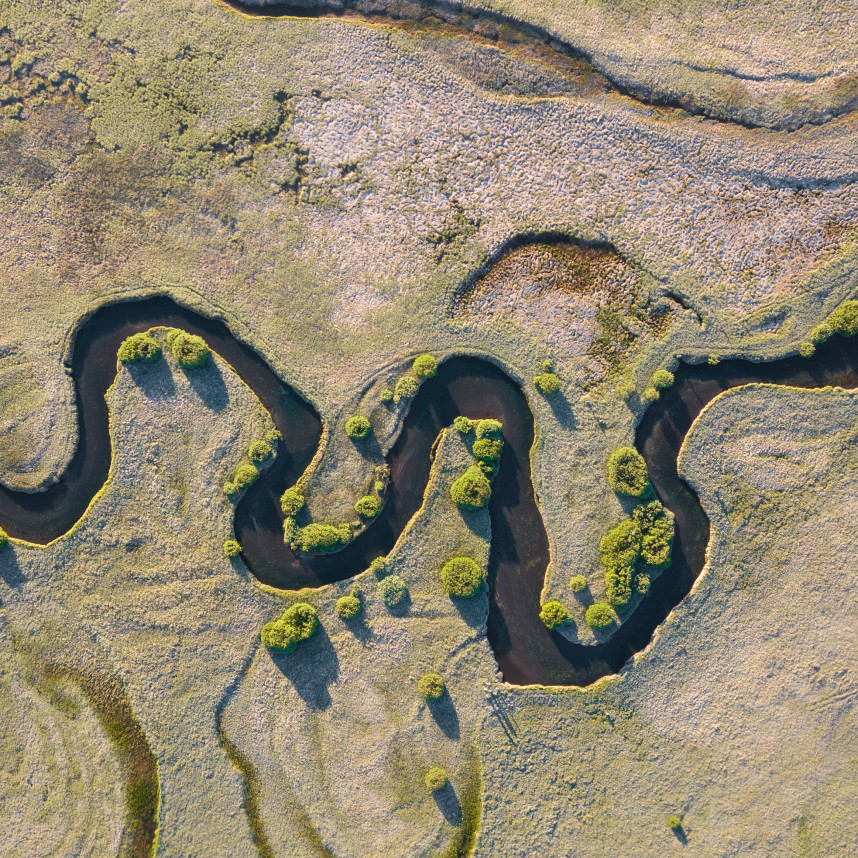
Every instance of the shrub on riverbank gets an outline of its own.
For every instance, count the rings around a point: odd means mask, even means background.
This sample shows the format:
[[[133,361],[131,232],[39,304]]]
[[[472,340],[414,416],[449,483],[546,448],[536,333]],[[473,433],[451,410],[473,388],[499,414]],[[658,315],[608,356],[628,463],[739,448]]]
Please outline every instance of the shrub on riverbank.
[[[161,357],[162,351],[159,343],[147,333],[137,333],[126,338],[120,346],[117,355],[119,360],[125,363],[132,363],[141,361],[148,362],[154,361]]]
[[[353,439],[358,440],[366,438],[370,433],[372,427],[369,419],[361,415],[357,415],[348,419],[345,425],[345,429],[348,436]]]
[[[261,641],[267,648],[286,653],[294,651],[299,643],[310,638],[316,632],[319,623],[316,609],[308,603],[296,603],[286,610],[281,618],[265,625],[261,632]]]
[[[416,394],[419,387],[419,383],[416,377],[412,376],[404,376],[396,382],[394,393],[394,401],[397,405],[403,399],[411,398]]]
[[[632,519],[624,519],[611,529],[601,538],[599,546],[603,565],[608,568],[633,565],[639,557],[641,548],[641,529]]]
[[[487,439],[498,440],[502,440],[502,432],[503,426],[500,421],[493,419],[484,419],[478,421],[475,425],[475,432],[477,440]]]
[[[448,594],[461,598],[472,598],[480,589],[485,580],[482,568],[476,561],[468,557],[455,557],[445,563],[441,570],[440,574],[442,585]]]
[[[545,372],[533,378],[535,387],[545,396],[550,396],[558,391],[561,385],[560,378],[553,372]]]
[[[634,565],[608,567],[605,577],[606,587],[606,598],[611,605],[618,609],[624,608],[630,600],[632,595],[632,584],[635,572]]]
[[[614,621],[614,616],[609,605],[602,603],[594,603],[588,607],[585,616],[585,620],[590,627],[599,630],[609,627]]]
[[[349,543],[353,537],[353,533],[348,524],[337,525],[317,523],[312,523],[297,529],[291,541],[294,547],[306,553],[312,552],[327,553],[335,550]]]
[[[474,423],[470,419],[464,416],[459,416],[454,419],[453,424],[455,429],[462,434],[468,434],[474,429]]]
[[[359,499],[355,505],[355,510],[363,519],[370,519],[374,518],[379,514],[381,507],[381,503],[378,497],[372,495],[368,495]]]
[[[611,454],[608,464],[608,481],[611,488],[618,493],[629,496],[640,497],[646,493],[649,488],[649,480],[645,461],[641,455],[634,447],[626,446],[617,449]]]
[[[223,549],[226,556],[232,558],[238,556],[242,550],[240,543],[234,539],[227,539],[223,545]]]
[[[451,499],[459,506],[471,510],[476,510],[485,507],[491,496],[491,486],[482,469],[477,465],[472,465],[458,478],[452,484],[450,490]]]
[[[571,618],[565,607],[558,601],[549,601],[543,605],[539,614],[539,618],[548,629],[554,629],[562,625],[569,623]]]
[[[195,368],[205,364],[210,354],[210,348],[202,338],[184,331],[174,329],[167,333],[167,340],[176,361],[185,368]]]
[[[247,463],[243,463],[237,467],[233,478],[233,482],[239,489],[244,488],[252,484],[259,476],[259,471],[253,464]]]
[[[382,579],[377,586],[378,593],[384,603],[388,607],[395,607],[405,600],[408,595],[408,590],[405,581],[400,577],[394,574]]]
[[[0,528],[0,550],[7,545],[9,541],[9,537],[7,533],[4,529]]]
[[[339,597],[336,603],[336,611],[339,617],[345,620],[349,620],[358,616],[362,610],[362,605],[360,599],[355,592]]]
[[[440,674],[434,672],[430,672],[423,675],[417,683],[418,691],[425,701],[434,701],[440,699],[445,690],[445,684],[443,678]]]
[[[570,589],[576,593],[584,592],[588,585],[587,579],[582,575],[572,576],[569,582]]]
[[[674,384],[674,374],[664,369],[659,369],[654,372],[651,378],[651,386],[658,390],[668,388]]]
[[[847,300],[839,308],[832,313],[828,320],[828,324],[833,332],[845,337],[850,337],[858,333],[858,301],[854,300]]]
[[[475,441],[473,445],[472,450],[474,457],[481,460],[489,462],[496,462],[501,456],[503,445],[502,439],[486,438],[482,438]]]
[[[448,777],[445,771],[441,767],[433,766],[426,773],[424,777],[425,785],[430,792],[435,792],[444,788],[448,783]]]
[[[385,404],[391,402],[394,398],[394,391],[389,388],[385,388],[380,391],[379,396],[380,401]]]
[[[632,520],[641,532],[640,557],[647,564],[653,566],[666,566],[670,560],[672,543],[675,532],[674,521],[666,515],[664,508],[658,500],[646,504],[642,504],[635,508],[632,514]]]
[[[429,378],[434,377],[437,373],[437,361],[431,354],[422,354],[415,359],[412,366],[413,371],[419,378]]]
[[[270,457],[273,451],[271,444],[264,440],[255,440],[249,445],[248,452],[248,458],[253,462],[261,462]]]
[[[305,505],[305,499],[295,488],[291,488],[284,491],[280,499],[281,508],[286,516],[293,516]]]

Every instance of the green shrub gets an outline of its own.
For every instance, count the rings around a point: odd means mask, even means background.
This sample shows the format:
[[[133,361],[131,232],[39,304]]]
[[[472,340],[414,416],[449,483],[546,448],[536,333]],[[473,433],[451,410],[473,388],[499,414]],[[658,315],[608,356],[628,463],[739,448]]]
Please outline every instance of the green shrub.
[[[394,393],[394,402],[398,404],[403,399],[407,399],[412,397],[416,394],[419,387],[419,382],[414,376],[406,375],[399,379],[396,383]]]
[[[379,514],[381,507],[381,503],[378,497],[372,495],[368,495],[359,499],[355,504],[355,510],[357,514],[366,519],[371,519],[375,517]]]
[[[130,363],[141,361],[151,362],[161,357],[162,352],[160,344],[152,337],[145,333],[137,333],[126,338],[118,349],[118,359],[123,362]]]
[[[288,516],[293,516],[305,505],[305,499],[295,488],[291,488],[284,491],[280,499],[281,508],[284,514]]]
[[[674,815],[669,816],[667,821],[669,826],[672,830],[678,830],[682,825],[680,817]]]
[[[636,497],[640,497],[646,493],[649,487],[649,480],[645,461],[641,455],[634,447],[626,446],[617,449],[611,454],[608,464],[608,481],[611,488],[621,494]]]
[[[253,462],[261,462],[268,458],[272,453],[272,446],[266,440],[255,440],[249,445],[248,452],[249,459]]]
[[[638,572],[635,579],[635,587],[638,593],[645,596],[649,591],[651,586],[651,578],[647,573]]]
[[[502,452],[503,445],[503,441],[498,439],[483,438],[474,442],[472,449],[473,455],[477,458],[486,461],[493,462],[499,460]]]
[[[9,541],[9,537],[6,531],[2,528],[0,528],[0,548],[5,547]]]
[[[264,440],[273,445],[282,440],[282,435],[280,431],[275,428],[271,428],[265,432],[264,436]]]
[[[812,357],[816,350],[816,346],[812,342],[806,341],[800,343],[799,348],[799,352],[800,356],[807,358]]]
[[[445,685],[443,677],[439,674],[434,672],[430,672],[423,675],[420,679],[417,684],[419,694],[427,701],[432,701],[440,699],[444,693],[445,689]]]
[[[198,367],[206,362],[210,354],[210,350],[205,341],[201,337],[182,331],[168,333],[168,340],[174,357],[181,366],[188,368]]]
[[[312,523],[304,527],[299,528],[292,539],[294,546],[301,551],[327,553],[335,550],[349,543],[353,537],[353,533],[348,524],[337,525],[318,523]]]
[[[711,366],[717,366],[720,362],[719,358],[716,355],[710,354],[707,359],[707,364]]]
[[[448,784],[448,777],[445,771],[441,767],[433,766],[426,773],[424,779],[426,787],[431,793],[442,789]]]
[[[292,652],[300,642],[308,639],[316,632],[319,623],[316,609],[308,603],[296,603],[287,609],[280,619],[265,625],[260,633],[262,642],[267,648],[285,652]]]
[[[382,403],[387,403],[391,402],[394,398],[394,391],[389,388],[385,388],[380,391],[379,398]]]
[[[437,373],[437,361],[431,354],[422,354],[415,359],[412,366],[413,371],[419,378],[429,378],[434,377]]]
[[[635,508],[632,514],[632,521],[641,532],[640,551],[640,556],[644,563],[653,566],[666,566],[670,560],[671,548],[675,529],[673,520],[667,516],[661,502],[655,501],[646,504],[642,504]]]
[[[533,378],[535,387],[544,395],[548,396],[557,392],[561,385],[559,377],[554,372],[545,372]]]
[[[450,490],[451,499],[459,506],[473,511],[485,507],[491,496],[491,486],[482,469],[477,465],[472,465],[463,474],[452,483]]]
[[[647,402],[654,402],[660,398],[660,391],[653,386],[648,386],[644,391],[643,395],[643,399]]]
[[[360,415],[349,418],[346,423],[345,429],[348,436],[353,439],[362,439],[367,437],[371,430],[371,423],[367,417]]]
[[[548,629],[553,629],[566,624],[570,621],[570,616],[563,604],[558,601],[553,600],[545,603],[542,607],[539,616],[540,619]]]
[[[577,593],[582,592],[587,588],[588,584],[587,579],[582,575],[572,576],[569,582],[570,589]]]
[[[635,572],[633,564],[626,566],[613,566],[607,568],[605,577],[606,585],[606,598],[611,605],[618,609],[624,608],[630,600],[632,595],[632,583]]]
[[[459,416],[454,419],[453,424],[455,429],[462,434],[468,434],[474,429],[474,423],[470,419],[464,416]]]
[[[251,485],[259,476],[259,472],[255,465],[248,463],[243,463],[237,467],[233,479],[234,484],[240,489]]]
[[[590,627],[596,629],[603,629],[609,627],[614,621],[614,616],[609,605],[602,603],[594,603],[588,607],[585,616],[585,620]]]
[[[809,338],[814,344],[820,344],[832,336],[833,332],[831,326],[827,323],[822,323],[810,331]]]
[[[394,574],[382,579],[377,586],[378,593],[384,603],[388,607],[394,607],[404,601],[408,595],[408,590],[405,581],[400,577]]]
[[[674,374],[664,369],[659,369],[654,372],[651,378],[651,385],[655,388],[660,390],[671,387],[674,383],[675,379]]]
[[[832,313],[828,320],[828,324],[833,331],[838,334],[845,337],[850,337],[858,333],[858,301],[854,300],[850,300],[844,302],[839,308]]]
[[[372,559],[368,569],[377,576],[382,575],[386,567],[387,558],[383,556]]]
[[[603,565],[609,568],[633,565],[639,557],[641,548],[641,527],[629,518],[621,521],[601,538],[599,547],[601,552]]]
[[[440,572],[442,585],[448,594],[461,598],[471,598],[479,591],[485,580],[483,570],[476,561],[468,557],[455,557],[445,563]]]
[[[237,556],[241,553],[242,547],[238,541],[234,539],[228,539],[223,544],[223,549],[226,556],[231,558]]]
[[[475,425],[476,439],[501,439],[503,426],[500,421],[493,419],[485,419],[478,421]]]
[[[235,495],[239,491],[239,487],[235,485],[235,483],[231,481],[224,482],[223,488],[224,494],[231,497]]]
[[[340,618],[347,620],[357,617],[362,612],[362,605],[359,597],[353,592],[338,599],[336,603],[336,611]]]

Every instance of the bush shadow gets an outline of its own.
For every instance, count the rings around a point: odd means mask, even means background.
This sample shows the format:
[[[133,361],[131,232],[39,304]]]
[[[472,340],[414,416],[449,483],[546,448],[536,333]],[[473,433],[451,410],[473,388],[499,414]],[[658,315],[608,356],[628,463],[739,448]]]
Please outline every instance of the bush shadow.
[[[678,841],[683,845],[687,845],[688,840],[687,835],[681,823],[677,828],[672,829],[672,832]]]
[[[394,605],[385,605],[386,610],[392,615],[398,617],[403,617],[408,616],[411,610],[412,602],[410,592],[406,591],[405,595],[400,602]]]
[[[149,399],[161,399],[175,395],[176,391],[175,383],[169,367],[163,359],[151,363],[145,362],[131,363],[124,365],[136,387]]]
[[[197,394],[202,402],[211,410],[217,413],[223,411],[229,403],[229,394],[220,367],[215,359],[211,356],[202,366],[182,368],[190,385]]]
[[[569,401],[565,395],[559,391],[545,398],[555,417],[564,429],[573,429],[577,428],[577,422]]]
[[[271,660],[284,676],[291,681],[296,691],[310,709],[321,710],[329,708],[332,702],[328,687],[338,680],[339,672],[339,661],[332,643],[324,627],[320,625],[315,635],[307,641],[299,644],[296,650],[290,653],[280,653],[269,651]]]
[[[445,690],[444,694],[437,700],[426,701],[428,708],[434,720],[446,737],[452,740],[458,740],[460,736],[460,725],[458,715],[449,692]]]
[[[487,622],[488,608],[488,585],[484,582],[475,595],[469,598],[462,598],[450,595],[450,601],[455,607],[463,621],[471,628],[480,628]]]
[[[357,617],[345,621],[345,626],[357,640],[366,645],[373,635],[372,628],[368,625],[364,611]]]
[[[460,802],[454,788],[449,781],[443,788],[433,791],[432,795],[441,813],[446,821],[451,825],[457,825],[461,823],[462,819],[462,811]]]
[[[12,547],[7,544],[0,552],[0,577],[10,588],[17,588],[26,582],[26,579],[22,572],[16,555]]]

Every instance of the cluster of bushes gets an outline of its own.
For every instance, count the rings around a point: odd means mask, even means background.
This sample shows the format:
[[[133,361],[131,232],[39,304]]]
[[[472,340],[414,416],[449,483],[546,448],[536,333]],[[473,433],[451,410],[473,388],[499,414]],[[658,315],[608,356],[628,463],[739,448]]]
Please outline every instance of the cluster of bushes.
[[[650,589],[651,579],[648,573],[637,568],[639,561],[648,566],[663,567],[669,563],[675,525],[659,501],[654,501],[638,505],[633,511],[631,517],[623,520],[602,537],[600,544],[602,562],[605,569],[606,595],[609,602],[618,609],[625,607],[630,600],[634,591],[644,594]]]
[[[224,484],[223,490],[226,495],[233,496],[256,481],[260,474],[257,464],[267,460],[273,453],[273,444],[282,438],[279,430],[273,429],[266,433],[264,439],[252,441],[249,446],[247,454],[248,461],[242,463],[238,465],[231,479]]]
[[[809,336],[809,341],[802,342],[799,347],[799,353],[804,357],[811,357],[815,352],[815,347],[829,338],[834,334],[838,334],[844,337],[850,337],[858,333],[858,300],[847,300],[830,315],[827,321],[822,323],[811,330]]]
[[[475,440],[472,446],[472,454],[478,459],[478,463],[467,468],[465,472],[451,484],[450,496],[458,506],[471,510],[484,509],[491,496],[491,486],[489,476],[494,474],[503,449],[502,424],[495,419],[486,419],[474,422],[464,417],[458,417],[454,423],[455,428],[465,435],[474,430]]]
[[[151,362],[161,357],[162,352],[161,347],[157,340],[147,333],[137,333],[126,338],[120,346],[117,355],[119,360],[124,363]]]
[[[632,497],[641,497],[648,492],[650,486],[646,463],[642,456],[634,447],[626,446],[616,449],[611,455],[608,462],[608,483],[615,492]]]
[[[428,702],[437,700],[441,698],[445,691],[445,685],[443,677],[439,674],[434,672],[430,672],[423,675],[420,679],[417,684],[418,691],[422,698]]]
[[[420,381],[436,376],[438,367],[437,361],[431,354],[422,354],[414,359],[410,372],[398,379],[395,384],[393,390],[385,387],[380,393],[381,402],[399,404],[402,400],[411,398],[418,392]]]
[[[535,386],[542,395],[549,396],[557,392],[560,388],[561,383],[559,378],[554,371],[551,360],[545,360],[542,365],[542,373],[534,377],[533,381]]]
[[[261,641],[267,648],[286,653],[294,651],[300,642],[308,639],[316,632],[319,623],[317,611],[311,604],[298,602],[294,604],[285,611],[281,618],[265,625],[261,632]]]
[[[170,329],[167,333],[167,343],[170,348],[175,359],[182,366],[188,368],[195,368],[203,365],[209,359],[210,349],[205,340],[198,336],[178,329]]]
[[[659,398],[661,390],[668,388],[673,385],[675,379],[673,373],[664,369],[660,369],[654,372],[650,380],[650,384],[646,389],[644,393],[644,398],[648,400],[653,401]]]
[[[290,542],[292,548],[308,553],[314,552],[321,553],[328,553],[336,550],[346,545],[352,541],[354,535],[351,526],[347,523],[337,524],[311,523],[303,527],[286,528],[286,541]],[[286,520],[294,525],[294,518]]]
[[[9,541],[9,537],[4,529],[0,528],[0,548],[5,547]]]
[[[543,605],[539,615],[540,619],[548,629],[554,629],[570,622],[570,616],[564,605],[557,600],[552,600]]]
[[[284,491],[280,499],[281,508],[285,515],[290,517],[295,515],[298,511],[304,507],[305,501],[304,497],[297,488],[291,488]]]
[[[471,598],[477,594],[485,581],[485,577],[482,568],[476,561],[469,557],[454,557],[445,563],[441,569],[440,574],[442,585],[448,594],[461,598]]]

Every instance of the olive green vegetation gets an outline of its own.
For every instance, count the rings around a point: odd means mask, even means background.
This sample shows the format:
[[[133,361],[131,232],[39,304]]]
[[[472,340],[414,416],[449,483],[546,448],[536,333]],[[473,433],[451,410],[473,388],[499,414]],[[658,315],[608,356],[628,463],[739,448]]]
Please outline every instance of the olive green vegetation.
[[[858,333],[858,301],[854,300],[849,300],[844,302],[840,307],[831,314],[828,320],[828,324],[833,332],[845,337],[850,337]]]
[[[536,376],[533,379],[535,385],[539,392],[546,396],[550,396],[559,390],[561,385],[560,378],[553,372],[545,372]]]
[[[669,563],[672,542],[675,528],[673,520],[666,515],[664,508],[659,501],[653,501],[639,505],[632,511],[632,519],[641,531],[641,544],[640,557],[646,565],[663,567]]]
[[[244,488],[254,483],[259,476],[259,471],[257,467],[250,463],[242,463],[236,468],[232,482],[239,488]]]
[[[404,601],[408,596],[408,589],[406,583],[400,576],[393,574],[381,580],[377,586],[377,590],[380,597],[387,607],[395,607]]]
[[[137,333],[126,338],[120,346],[117,355],[119,360],[125,363],[146,362],[152,362],[161,357],[162,349],[158,341],[147,333]]]
[[[227,539],[223,545],[223,549],[226,556],[231,558],[239,555],[242,550],[240,543],[234,539]]]
[[[322,523],[311,523],[296,530],[290,540],[292,547],[307,553],[327,553],[334,551],[351,542],[354,535],[350,526],[346,523],[337,525]]]
[[[262,462],[272,455],[273,449],[270,443],[265,440],[255,440],[249,445],[248,452],[248,458],[253,462]]]
[[[209,359],[210,349],[206,342],[199,336],[175,329],[171,329],[167,334],[167,341],[174,357],[179,364],[186,368],[195,368],[201,366]]]
[[[383,556],[373,558],[368,568],[369,571],[379,576],[385,571],[387,558]]]
[[[431,792],[437,791],[445,787],[448,783],[448,777],[443,768],[436,766],[432,766],[426,773],[424,777],[426,788]]]
[[[422,354],[415,359],[412,366],[413,372],[420,378],[429,378],[434,377],[437,373],[437,361],[431,354]]]
[[[345,620],[353,619],[361,613],[362,609],[362,603],[355,591],[339,598],[336,603],[336,611],[339,617]]]
[[[389,388],[383,388],[379,394],[379,398],[382,403],[388,403],[394,400],[394,391]]]
[[[471,598],[477,594],[486,580],[481,566],[473,559],[469,557],[454,557],[445,563],[441,569],[440,576],[443,587],[448,594],[461,598]]]
[[[398,404],[401,400],[411,398],[416,394],[419,387],[419,383],[417,378],[411,375],[406,375],[397,380],[394,391],[394,402]]]
[[[641,455],[634,447],[625,446],[617,449],[611,454],[608,463],[608,483],[615,492],[632,497],[641,497],[649,490],[649,480],[645,461]]]
[[[491,485],[482,469],[477,465],[472,465],[458,478],[451,484],[450,495],[453,501],[460,507],[471,510],[477,510],[485,507],[491,496]]]
[[[445,691],[445,685],[443,677],[439,674],[435,672],[428,672],[419,679],[417,685],[418,691],[421,697],[427,701],[434,701],[440,699],[443,695]]]
[[[569,582],[569,586],[572,591],[576,593],[584,592],[588,585],[587,579],[582,575],[576,575],[571,578]]]
[[[286,516],[294,516],[298,511],[304,507],[305,499],[303,495],[294,488],[291,488],[284,491],[280,499],[281,509]]]
[[[379,514],[381,507],[381,503],[378,497],[370,494],[359,499],[355,504],[355,510],[362,518],[367,519],[375,518]]]
[[[348,436],[353,439],[364,439],[369,435],[372,427],[369,419],[361,415],[357,415],[348,419],[345,425],[345,429]]]
[[[473,455],[478,459],[489,462],[494,462],[500,459],[503,446],[503,441],[499,439],[487,438],[482,438],[475,441],[472,448]]]
[[[807,358],[812,357],[815,353],[816,349],[815,344],[809,341],[805,341],[800,343],[799,348],[799,352],[800,356]]]
[[[604,603],[594,603],[587,608],[585,616],[585,620],[591,628],[599,630],[607,628],[614,622],[614,616],[610,606]]]
[[[667,388],[674,384],[674,374],[664,369],[659,369],[654,372],[651,378],[651,386],[656,389],[659,390]]]
[[[457,416],[454,420],[453,424],[455,429],[462,434],[467,434],[474,430],[474,422],[465,416]]]
[[[267,648],[287,653],[294,651],[299,643],[310,638],[317,630],[319,623],[318,615],[316,609],[308,603],[299,602],[292,605],[284,613],[281,618],[265,625],[261,631],[261,641]]]
[[[679,829],[682,825],[680,817],[672,815],[668,817],[667,823],[669,827],[673,830]]]
[[[9,540],[9,536],[3,528],[0,528],[0,548],[4,547],[8,544]]]
[[[647,403],[657,401],[660,397],[660,392],[657,388],[653,386],[649,386],[644,390],[642,399]]]
[[[503,427],[501,422],[490,418],[477,421],[475,428],[475,432],[477,440],[487,439],[500,440],[502,437],[502,431]]]
[[[540,619],[548,629],[554,629],[570,622],[570,616],[564,605],[558,601],[552,600],[543,605],[539,614]]]

